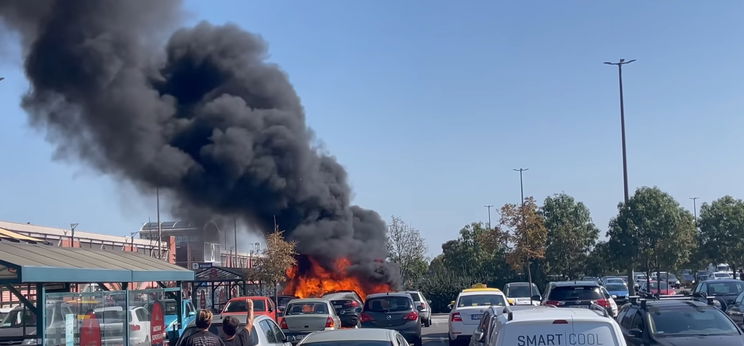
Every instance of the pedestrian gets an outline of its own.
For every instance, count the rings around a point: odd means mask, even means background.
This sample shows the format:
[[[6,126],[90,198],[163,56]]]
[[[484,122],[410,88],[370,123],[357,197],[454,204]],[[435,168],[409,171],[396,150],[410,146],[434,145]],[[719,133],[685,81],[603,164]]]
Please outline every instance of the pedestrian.
[[[740,280],[744,281],[744,270],[742,269],[740,269]]]
[[[254,315],[253,301],[249,299],[246,301],[247,309],[247,313],[245,326],[239,329],[240,325],[240,321],[236,317],[228,316],[223,319],[223,331],[225,335],[222,338],[225,346],[254,346],[258,344],[258,341],[255,333],[252,333],[253,329]]]
[[[213,316],[211,311],[202,309],[198,313],[195,323],[197,331],[191,334],[179,341],[178,345],[185,346],[224,346],[223,341],[216,335],[209,331],[209,326],[210,328]]]

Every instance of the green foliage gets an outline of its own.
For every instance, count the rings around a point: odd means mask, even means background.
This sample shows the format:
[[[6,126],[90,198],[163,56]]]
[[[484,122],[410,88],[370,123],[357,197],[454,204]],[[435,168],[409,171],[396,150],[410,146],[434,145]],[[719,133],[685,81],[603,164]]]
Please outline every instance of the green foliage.
[[[508,234],[512,234],[509,239],[515,245],[507,257],[508,262],[512,265],[513,269],[518,270],[524,268],[529,261],[543,259],[545,256],[545,249],[548,231],[545,226],[544,220],[538,209],[536,202],[533,197],[528,197],[521,206],[510,204],[504,205],[501,209],[501,216],[500,225],[506,228]]]
[[[735,270],[744,266],[744,201],[735,199],[730,196],[725,196],[709,204],[703,204],[700,211],[700,241],[702,248],[702,252],[706,258],[711,260],[715,263],[728,263]]]
[[[547,241],[545,251],[545,258],[543,270],[548,274],[563,275],[569,278],[575,278],[584,272],[584,265],[597,240],[599,231],[593,223],[588,209],[583,203],[575,201],[573,197],[566,194],[556,194],[545,199],[541,212],[547,229]]]
[[[626,204],[619,204],[619,215],[611,220],[608,235],[610,239],[608,243],[612,257],[620,259],[626,263],[630,260],[637,267],[645,269],[652,269],[673,270],[688,261],[695,246],[695,228],[692,215],[681,207],[671,196],[657,188],[642,187],[638,189]]]

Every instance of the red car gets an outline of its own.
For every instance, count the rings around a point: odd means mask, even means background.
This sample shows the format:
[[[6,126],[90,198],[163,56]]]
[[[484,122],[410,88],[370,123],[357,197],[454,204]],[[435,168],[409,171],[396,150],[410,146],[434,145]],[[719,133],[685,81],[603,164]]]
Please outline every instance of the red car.
[[[641,288],[642,291],[652,294],[667,295],[675,295],[676,292],[665,280],[660,283],[657,281],[650,281],[650,291],[646,286],[644,281]]]
[[[247,296],[245,297],[238,297],[230,299],[226,304],[221,313],[222,316],[243,316],[247,314],[247,300],[252,300],[254,305],[254,314],[266,316],[276,321],[276,308],[273,302],[269,297],[261,296]]]

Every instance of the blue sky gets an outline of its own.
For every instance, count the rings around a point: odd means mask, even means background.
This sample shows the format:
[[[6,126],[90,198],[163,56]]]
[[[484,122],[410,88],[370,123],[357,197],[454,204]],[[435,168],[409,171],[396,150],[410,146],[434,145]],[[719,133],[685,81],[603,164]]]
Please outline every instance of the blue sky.
[[[431,255],[439,254],[441,242],[455,238],[462,225],[487,219],[485,205],[519,202],[519,179],[513,168],[526,167],[525,193],[540,199],[563,191],[586,203],[603,235],[623,196],[616,69],[601,63],[623,57],[639,59],[624,70],[630,190],[653,184],[672,194],[686,208],[692,209],[691,195],[707,202],[726,194],[744,198],[742,151],[744,147],[744,88],[743,3],[732,1],[701,2],[631,1],[621,4],[597,1],[469,2],[437,1],[186,1],[188,26],[203,19],[215,23],[231,22],[260,35],[269,43],[270,59],[287,72],[305,106],[309,125],[316,132],[319,143],[348,169],[357,204],[376,210],[387,219],[396,214],[423,232]],[[17,46],[8,46],[7,34],[0,55],[0,115],[2,166],[0,170],[0,219],[64,227],[75,221],[86,231],[126,235],[155,215],[154,198],[139,196],[130,186],[102,175],[76,162],[54,160],[54,148],[45,141],[43,133],[30,128],[18,101],[26,89]]]

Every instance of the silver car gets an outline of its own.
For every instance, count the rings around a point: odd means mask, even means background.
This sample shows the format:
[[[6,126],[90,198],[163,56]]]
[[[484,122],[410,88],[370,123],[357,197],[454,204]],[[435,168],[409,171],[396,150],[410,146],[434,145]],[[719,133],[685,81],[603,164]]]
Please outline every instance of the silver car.
[[[341,326],[341,321],[330,301],[326,299],[319,298],[294,299],[288,303],[280,324],[283,332],[291,339],[298,340],[312,332],[339,329]]]
[[[298,346],[334,345],[355,346],[361,345],[408,346],[409,344],[401,334],[394,330],[384,329],[367,328],[365,329],[348,329],[332,331],[316,332],[309,335],[298,344]]]

